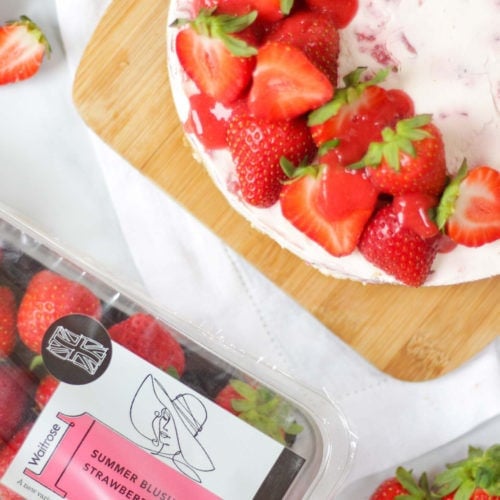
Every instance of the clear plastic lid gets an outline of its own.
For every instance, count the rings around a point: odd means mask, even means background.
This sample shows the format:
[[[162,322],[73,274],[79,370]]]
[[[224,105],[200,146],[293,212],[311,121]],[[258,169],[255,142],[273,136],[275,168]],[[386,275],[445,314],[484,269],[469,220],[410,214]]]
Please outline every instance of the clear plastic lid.
[[[19,390],[26,392],[22,414],[15,422],[0,422],[0,455],[14,451],[3,473],[1,488],[9,487],[24,498],[84,498],[90,488],[101,498],[238,498],[333,498],[341,486],[351,466],[356,440],[340,408],[323,394],[309,388],[275,368],[229,345],[158,305],[143,293],[96,269],[92,263],[68,251],[15,216],[0,209],[0,291],[8,289],[13,293],[16,325],[14,345],[0,352],[0,405],[9,405],[9,383],[2,385],[1,372],[19,368],[30,381]],[[37,391],[48,374],[57,381],[45,402],[40,404]],[[27,426],[31,432],[21,435]],[[42,333],[37,332],[45,320]]]

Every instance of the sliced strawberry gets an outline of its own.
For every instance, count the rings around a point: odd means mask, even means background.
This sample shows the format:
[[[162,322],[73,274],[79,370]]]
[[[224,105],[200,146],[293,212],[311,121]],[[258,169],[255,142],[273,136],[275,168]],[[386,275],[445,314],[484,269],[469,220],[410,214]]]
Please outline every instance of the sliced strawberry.
[[[26,16],[21,16],[20,20],[8,23],[0,28],[0,84],[5,84],[12,83],[30,78],[37,73],[45,55],[49,55],[51,51],[50,46],[45,36],[38,26]]]
[[[354,17],[358,9],[358,0],[305,0],[307,7],[316,13],[321,15],[326,16],[334,22],[335,26],[339,29],[346,27]]]
[[[425,239],[408,227],[404,227],[397,212],[392,205],[387,205],[378,210],[366,226],[358,245],[360,251],[367,260],[388,274],[393,276],[399,281],[409,286],[417,287],[423,285],[430,273],[432,264],[436,255],[438,238]]]
[[[386,78],[388,70],[382,70],[369,80],[360,80],[365,68],[359,68],[344,77],[344,87],[337,89],[333,100],[311,113],[308,120],[315,143],[320,146],[334,139],[339,141],[337,148],[339,156],[345,165],[359,161],[366,152],[371,142],[381,140],[381,132],[384,127],[393,126],[401,119],[411,116],[414,110],[412,101],[403,91],[393,90],[387,90],[377,85]]]
[[[438,224],[452,240],[459,244],[471,247],[477,247],[495,241],[500,238],[500,172],[488,166],[480,166],[468,171],[465,161],[457,175],[446,188],[441,200],[438,211]]]
[[[268,42],[259,49],[248,101],[250,112],[257,117],[272,120],[288,120],[303,114],[323,104],[332,98],[334,89],[330,81],[308,58],[301,50],[293,46],[276,42]]]
[[[382,141],[371,143],[367,152],[361,162],[351,166],[355,168],[366,167],[371,180],[381,192],[393,195],[397,195],[412,192],[421,192],[436,196],[440,195],[447,181],[447,175],[444,144],[440,130],[431,122],[431,115],[417,115],[417,116],[399,121],[394,129],[387,127],[382,132]]]
[[[288,220],[298,229],[333,255],[339,257],[352,253],[356,247],[365,225],[374,210],[377,198],[377,193],[369,181],[358,171],[355,176],[331,157],[328,162],[318,166],[298,168],[293,180],[284,186],[280,198],[280,205],[283,216]]]
[[[174,26],[186,26],[177,35],[175,45],[177,55],[181,65],[188,75],[202,92],[207,94],[224,104],[231,103],[241,96],[249,84],[255,64],[256,49],[237,35],[248,27],[255,19],[255,11],[243,16],[213,15],[211,11],[202,9],[194,21],[176,20]],[[250,36],[250,32],[246,32],[246,36]]]
[[[199,93],[189,97],[190,107],[188,118],[184,125],[186,132],[195,134],[206,149],[217,149],[226,147],[226,132],[228,121],[232,111],[230,108],[217,101],[207,94]]]
[[[329,78],[332,84],[336,87],[337,83],[337,71],[339,48],[339,36],[336,28],[332,21],[327,17],[320,17],[316,13],[305,11],[301,11],[292,14],[276,24],[269,36],[267,37],[267,41],[277,42],[292,45],[302,50],[315,66]]]
[[[298,164],[304,159],[310,160],[316,150],[304,119],[298,118],[288,121],[282,121],[272,122],[250,116],[243,110],[235,110],[230,120],[227,135],[227,143],[236,167],[236,172],[241,193],[244,200],[252,205],[264,208],[274,205],[278,200],[282,187],[282,181],[287,178],[280,165],[280,160],[283,156]]]

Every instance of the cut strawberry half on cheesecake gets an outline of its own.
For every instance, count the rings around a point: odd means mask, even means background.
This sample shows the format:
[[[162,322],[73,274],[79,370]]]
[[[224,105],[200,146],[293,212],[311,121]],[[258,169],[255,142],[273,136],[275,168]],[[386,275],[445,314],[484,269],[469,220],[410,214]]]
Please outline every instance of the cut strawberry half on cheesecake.
[[[350,171],[339,163],[336,155],[333,151],[320,158],[321,164],[292,169],[284,163],[292,179],[283,187],[280,198],[281,211],[284,217],[298,229],[333,255],[337,257],[348,255],[355,250],[362,232],[376,205],[378,193],[362,171]]]
[[[259,48],[256,65],[253,75],[253,80],[248,99],[249,112],[257,117],[269,120],[289,120],[308,112],[325,103],[333,97],[334,87],[326,75],[315,66],[302,50],[294,46],[278,42],[268,42]]]
[[[464,246],[477,247],[494,241],[500,238],[500,172],[488,166],[479,166],[468,171],[465,161],[458,173],[445,189],[438,210],[438,224],[453,241]]]
[[[252,31],[241,33],[252,24],[256,17],[256,11],[242,16],[215,15],[212,10],[202,9],[194,20],[179,19],[174,22],[173,26],[184,27],[177,35],[175,43],[175,49],[181,65],[187,74],[194,82],[201,92],[205,93],[224,104],[228,104],[239,98],[247,88],[250,82],[255,64],[255,55],[257,51],[245,37],[252,39]]]

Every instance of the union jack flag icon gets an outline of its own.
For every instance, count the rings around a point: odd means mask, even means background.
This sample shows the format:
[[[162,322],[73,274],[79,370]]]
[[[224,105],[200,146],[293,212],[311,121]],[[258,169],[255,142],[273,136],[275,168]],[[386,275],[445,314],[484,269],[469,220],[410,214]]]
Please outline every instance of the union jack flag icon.
[[[82,334],[77,334],[62,326],[58,326],[48,340],[47,349],[53,355],[61,359],[69,362],[90,374],[94,375],[102,364],[106,357],[108,349],[99,342]]]

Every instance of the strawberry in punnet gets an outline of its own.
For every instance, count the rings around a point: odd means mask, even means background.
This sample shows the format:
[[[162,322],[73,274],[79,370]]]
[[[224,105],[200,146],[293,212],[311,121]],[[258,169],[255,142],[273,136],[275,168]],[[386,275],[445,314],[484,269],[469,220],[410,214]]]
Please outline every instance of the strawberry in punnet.
[[[258,51],[255,69],[253,73],[253,79],[248,98],[248,104],[250,113],[257,117],[273,121],[292,119],[310,111],[330,100],[334,94],[334,87],[326,75],[315,66],[303,51],[293,45],[270,41],[261,46]]]
[[[448,500],[500,500],[500,444],[495,444],[484,450],[477,447],[469,447],[468,454],[465,459],[455,463],[447,465],[446,469],[438,474],[434,480],[433,491],[438,497]]]
[[[414,479],[412,472],[407,470],[402,467],[398,467],[395,476],[387,479],[380,484],[370,497],[370,500],[430,500],[431,497],[426,475],[423,473],[418,483]]]
[[[210,96],[202,93],[194,94],[189,97],[190,108],[188,117],[184,125],[186,133],[194,133],[204,147],[209,150],[227,147],[226,138],[226,132],[228,120],[231,115],[232,110],[218,102]]]
[[[404,217],[400,213],[398,205],[390,204],[379,209],[367,224],[360,239],[358,247],[363,256],[370,262],[388,274],[393,276],[399,281],[409,286],[417,287],[422,285],[430,274],[432,265],[438,249],[439,236],[423,238],[411,226],[405,225]]]
[[[500,238],[500,172],[488,166],[479,166],[468,171],[465,161],[458,173],[445,189],[438,210],[438,225],[456,243],[470,247],[477,247],[495,241]]]
[[[0,286],[0,356],[8,356],[13,350],[15,346],[17,338],[16,331],[16,324],[17,308],[14,293],[8,286]]]
[[[378,193],[362,171],[351,171],[340,164],[334,151],[320,157],[320,164],[292,169],[287,167],[290,179],[284,186],[280,196],[280,205],[283,216],[298,229],[333,255],[337,257],[348,255],[355,250],[366,223],[372,214],[376,204]]]
[[[136,313],[128,318],[110,327],[108,331],[112,339],[129,350],[150,363],[159,368],[166,371],[172,371],[174,375],[179,376],[183,374],[185,367],[185,356],[182,347],[169,330],[153,317],[143,313]]]
[[[26,16],[22,16],[19,20],[10,22],[0,27],[0,84],[7,84],[16,82],[27,79],[35,75],[38,71],[45,55],[49,55],[51,51],[50,46],[45,36],[37,25]]]
[[[440,131],[431,121],[431,116],[425,114],[401,120],[397,123],[395,129],[389,127],[382,129],[382,142],[372,142],[369,147],[367,153],[359,163],[350,165],[354,168],[365,167],[372,182],[381,192],[393,195],[397,195],[412,192],[422,192],[439,197],[447,181],[447,175],[444,145]]]
[[[361,79],[366,68],[358,68],[344,77],[344,86],[336,90],[334,98],[329,102],[309,114],[308,121],[314,141],[319,147],[333,140],[338,140],[337,150],[342,162],[346,165],[359,161],[365,154],[371,142],[381,140],[381,132],[383,128],[395,126],[399,120],[412,116],[414,112],[413,102],[407,94],[397,89],[384,89],[378,84],[384,81],[388,73],[387,69],[381,70],[369,79]]]
[[[337,28],[340,29],[346,27],[354,17],[358,9],[358,0],[304,0],[307,7],[318,15],[326,16],[332,20]]]
[[[47,373],[40,381],[37,387],[34,398],[36,404],[39,409],[43,409],[59,385],[59,381],[53,376]]]
[[[244,37],[252,39],[252,32],[246,29],[253,23],[256,17],[255,10],[243,16],[235,16],[223,14],[217,15],[211,10],[202,9],[194,20],[179,19],[173,22],[173,26],[184,27],[177,35],[175,43],[175,49],[181,65],[187,74],[195,83],[201,92],[205,93],[224,104],[228,104],[239,98],[247,88],[250,82],[255,64],[255,55],[258,51]]]
[[[292,45],[302,50],[314,65],[327,76],[334,87],[337,87],[337,77],[339,46],[339,36],[335,25],[326,17],[320,17],[316,13],[305,11],[300,11],[290,15],[275,25],[266,40],[276,42]]]
[[[294,421],[290,406],[281,398],[266,388],[253,385],[237,379],[231,379],[227,385],[221,389],[214,399],[215,403],[276,440],[284,444],[287,436],[294,436],[302,432],[302,427]]]
[[[7,358],[0,358],[0,442],[9,442],[12,437],[22,424],[26,416],[32,401],[34,386],[33,380],[28,373],[22,368],[16,365]]]
[[[0,477],[2,477],[9,467],[26,439],[34,423],[30,422],[22,427],[0,450]],[[23,497],[14,492],[10,489],[3,485],[0,485],[0,498],[3,500],[23,500]]]
[[[78,283],[49,270],[42,270],[34,275],[28,284],[18,309],[17,322],[18,333],[23,343],[33,352],[40,353],[43,336],[50,325],[55,321],[66,315],[73,314],[83,314],[99,319],[101,315],[101,304],[98,298],[86,287]]]
[[[282,186],[282,181],[287,178],[280,165],[281,158],[286,157],[293,163],[297,164],[303,160],[311,160],[316,150],[305,121],[299,117],[293,120],[272,122],[250,116],[242,108],[234,112],[230,120],[227,135],[227,142],[235,167],[242,198],[251,205],[263,208],[270,207],[278,201]]]

